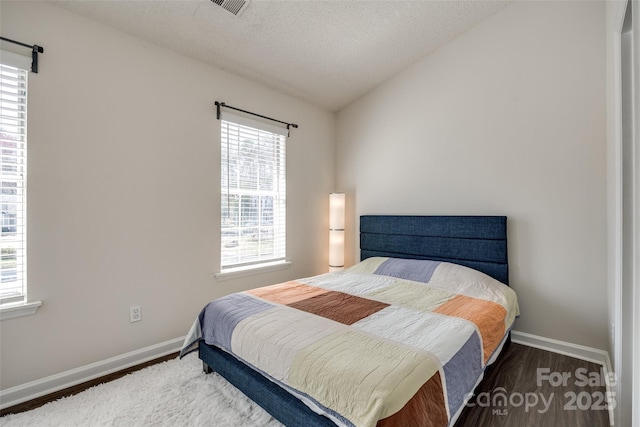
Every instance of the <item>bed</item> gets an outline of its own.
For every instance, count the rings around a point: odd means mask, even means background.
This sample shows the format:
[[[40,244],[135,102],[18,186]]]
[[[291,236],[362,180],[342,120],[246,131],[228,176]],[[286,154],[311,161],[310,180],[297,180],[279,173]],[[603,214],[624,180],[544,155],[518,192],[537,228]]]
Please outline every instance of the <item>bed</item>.
[[[505,216],[405,216],[365,215],[360,218],[360,263],[346,270],[264,287],[220,298],[206,305],[188,334],[181,356],[197,350],[207,372],[216,371],[286,426],[350,426],[453,425],[488,367],[497,357],[509,338],[510,329],[519,312],[515,295],[508,287],[507,222]]]

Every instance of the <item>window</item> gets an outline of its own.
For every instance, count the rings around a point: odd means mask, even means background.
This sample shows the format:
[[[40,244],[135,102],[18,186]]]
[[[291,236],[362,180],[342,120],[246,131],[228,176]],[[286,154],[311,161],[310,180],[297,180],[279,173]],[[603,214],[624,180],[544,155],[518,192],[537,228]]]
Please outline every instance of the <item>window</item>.
[[[1,231],[0,304],[26,302],[26,182],[27,114],[27,76],[31,61],[22,56],[2,51],[0,70],[0,128],[1,172],[0,187],[1,191],[2,227]]]
[[[224,112],[221,123],[221,270],[256,267],[275,262],[284,262],[286,254],[286,200],[285,155],[286,129],[271,126],[265,123]]]

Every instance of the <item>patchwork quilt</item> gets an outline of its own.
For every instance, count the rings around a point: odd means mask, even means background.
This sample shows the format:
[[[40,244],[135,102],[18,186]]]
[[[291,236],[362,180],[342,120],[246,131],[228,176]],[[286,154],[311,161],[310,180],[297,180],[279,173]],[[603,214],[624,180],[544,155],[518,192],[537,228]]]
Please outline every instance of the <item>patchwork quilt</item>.
[[[476,270],[446,262],[384,258],[368,259],[346,270],[259,288],[226,296],[210,302],[201,312],[185,341],[181,356],[196,350],[201,340],[230,353],[298,397],[316,412],[323,414],[341,426],[446,426],[454,423],[482,376],[486,367],[498,353],[519,311],[516,295],[511,288]]]

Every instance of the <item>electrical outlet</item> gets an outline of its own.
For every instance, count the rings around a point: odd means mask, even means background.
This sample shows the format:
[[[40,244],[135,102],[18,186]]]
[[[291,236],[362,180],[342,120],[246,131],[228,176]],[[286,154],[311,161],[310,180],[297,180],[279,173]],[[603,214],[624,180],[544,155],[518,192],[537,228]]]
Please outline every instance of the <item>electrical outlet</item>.
[[[141,309],[139,305],[135,305],[137,306],[131,306],[130,309],[130,323],[136,322],[141,320]]]

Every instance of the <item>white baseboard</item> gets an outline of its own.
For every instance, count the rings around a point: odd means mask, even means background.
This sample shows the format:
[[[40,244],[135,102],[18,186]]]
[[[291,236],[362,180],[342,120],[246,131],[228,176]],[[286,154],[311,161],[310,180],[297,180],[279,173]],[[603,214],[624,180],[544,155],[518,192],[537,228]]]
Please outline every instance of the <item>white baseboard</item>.
[[[186,337],[180,337],[97,362],[40,379],[4,390],[0,390],[0,409],[2,409],[37,398],[72,386],[106,375],[179,351]]]
[[[512,342],[561,354],[602,365],[609,371],[611,371],[611,363],[609,357],[608,352],[598,349],[553,339],[517,331],[511,331]]]

